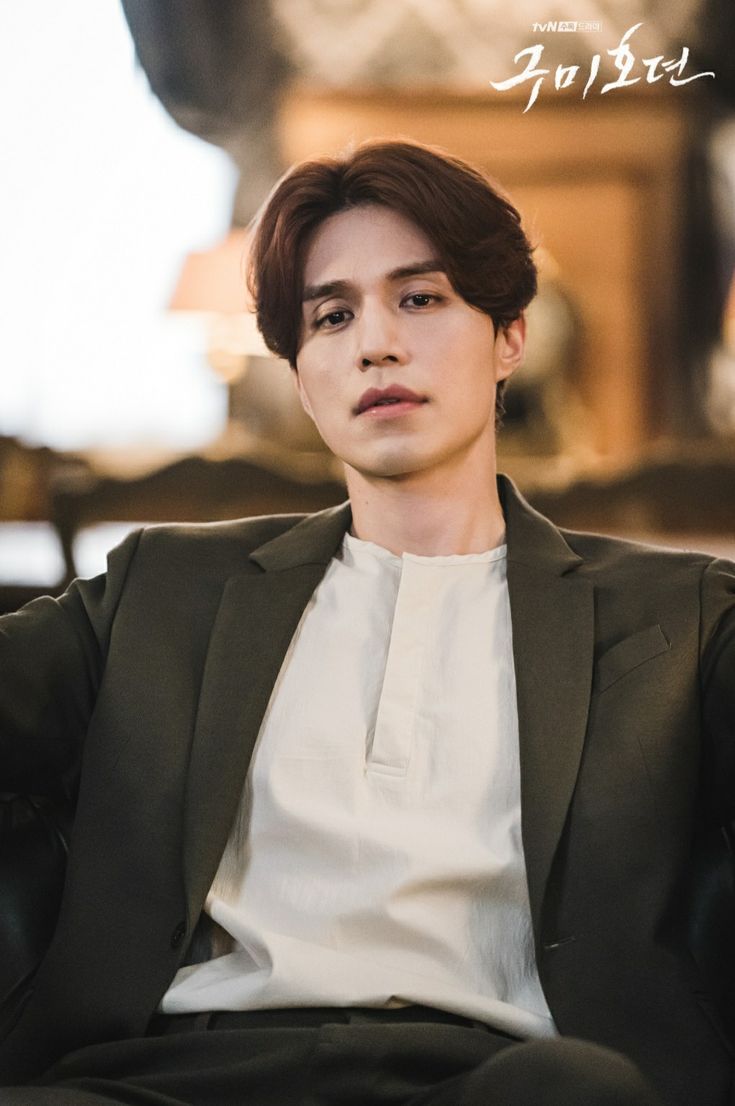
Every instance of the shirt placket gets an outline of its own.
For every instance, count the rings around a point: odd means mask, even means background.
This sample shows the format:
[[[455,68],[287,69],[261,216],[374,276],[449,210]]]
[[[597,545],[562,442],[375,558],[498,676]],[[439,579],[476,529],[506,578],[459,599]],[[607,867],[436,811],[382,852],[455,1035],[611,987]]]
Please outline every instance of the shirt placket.
[[[400,777],[406,775],[410,761],[417,718],[425,649],[429,641],[433,591],[438,582],[432,569],[404,558],[395,607],[385,671],[372,744],[368,751],[366,768],[368,773]]]

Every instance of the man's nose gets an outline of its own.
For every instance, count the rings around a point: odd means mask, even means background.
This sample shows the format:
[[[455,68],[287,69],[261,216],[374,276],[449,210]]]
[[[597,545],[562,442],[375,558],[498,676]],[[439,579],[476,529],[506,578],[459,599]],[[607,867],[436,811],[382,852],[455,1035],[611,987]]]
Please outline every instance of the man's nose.
[[[364,310],[357,329],[358,335],[357,362],[359,368],[365,369],[373,365],[386,364],[400,364],[406,360],[406,354],[399,337],[397,322],[391,311],[385,308],[370,308]]]

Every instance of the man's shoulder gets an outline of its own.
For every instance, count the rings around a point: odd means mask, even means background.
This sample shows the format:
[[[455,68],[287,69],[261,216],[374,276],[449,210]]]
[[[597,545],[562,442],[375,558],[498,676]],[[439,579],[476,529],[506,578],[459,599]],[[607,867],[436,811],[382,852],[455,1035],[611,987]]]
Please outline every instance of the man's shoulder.
[[[635,567],[660,570],[701,569],[715,558],[711,553],[676,545],[675,541],[668,542],[664,536],[659,540],[635,540],[617,536],[560,528],[560,532],[571,549],[581,557],[583,561],[591,567],[610,568],[624,568]]]
[[[199,549],[210,551],[215,547],[232,547],[249,553],[310,517],[306,512],[270,514],[229,520],[197,523],[174,523],[158,524],[145,527],[141,534],[141,540],[148,544],[158,544],[173,549],[180,549],[193,552]]]
[[[563,538],[580,559],[578,571],[599,586],[609,586],[633,591],[644,587],[654,593],[673,594],[681,587],[685,590],[698,589],[710,579],[723,578],[725,587],[731,591],[735,577],[735,563],[709,552],[653,542],[635,541],[623,538],[579,531],[560,530]]]
[[[192,586],[201,586],[208,580],[215,584],[233,574],[244,572],[260,573],[261,569],[250,556],[257,550],[290,531],[313,516],[303,513],[265,515],[217,522],[157,524],[143,527],[125,543],[133,555],[122,562],[129,581],[136,580],[149,586],[154,581],[190,581]],[[116,565],[115,550],[109,562],[110,568]]]

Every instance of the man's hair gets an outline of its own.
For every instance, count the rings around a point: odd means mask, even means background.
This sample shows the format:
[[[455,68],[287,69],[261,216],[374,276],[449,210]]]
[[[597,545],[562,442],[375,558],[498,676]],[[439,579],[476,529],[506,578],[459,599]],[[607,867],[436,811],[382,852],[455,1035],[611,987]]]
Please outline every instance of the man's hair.
[[[463,160],[422,144],[396,140],[375,140],[363,143],[338,158],[322,157],[297,164],[281,178],[254,219],[248,266],[248,286],[256,308],[258,325],[268,348],[295,368],[303,332],[302,294],[306,255],[315,231],[330,215],[362,205],[375,204],[394,210],[420,229],[434,246],[454,289],[466,302],[491,317],[496,333],[518,318],[536,293],[537,275],[530,244],[522,228],[519,212],[485,176]],[[502,415],[503,381],[498,386],[497,415]]]

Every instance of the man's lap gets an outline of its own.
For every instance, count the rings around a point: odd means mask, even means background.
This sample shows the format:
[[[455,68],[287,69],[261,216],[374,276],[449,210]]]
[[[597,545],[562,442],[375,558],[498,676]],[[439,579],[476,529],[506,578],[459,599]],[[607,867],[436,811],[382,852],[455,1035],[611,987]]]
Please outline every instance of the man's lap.
[[[561,1040],[521,1044],[484,1028],[438,1023],[354,1023],[288,1027],[208,1029],[94,1045],[67,1056],[34,1085],[3,1091],[2,1106],[243,1106],[372,1106],[510,1106],[515,1102],[537,1106],[593,1102],[653,1106],[635,1069],[615,1053],[581,1042]]]

